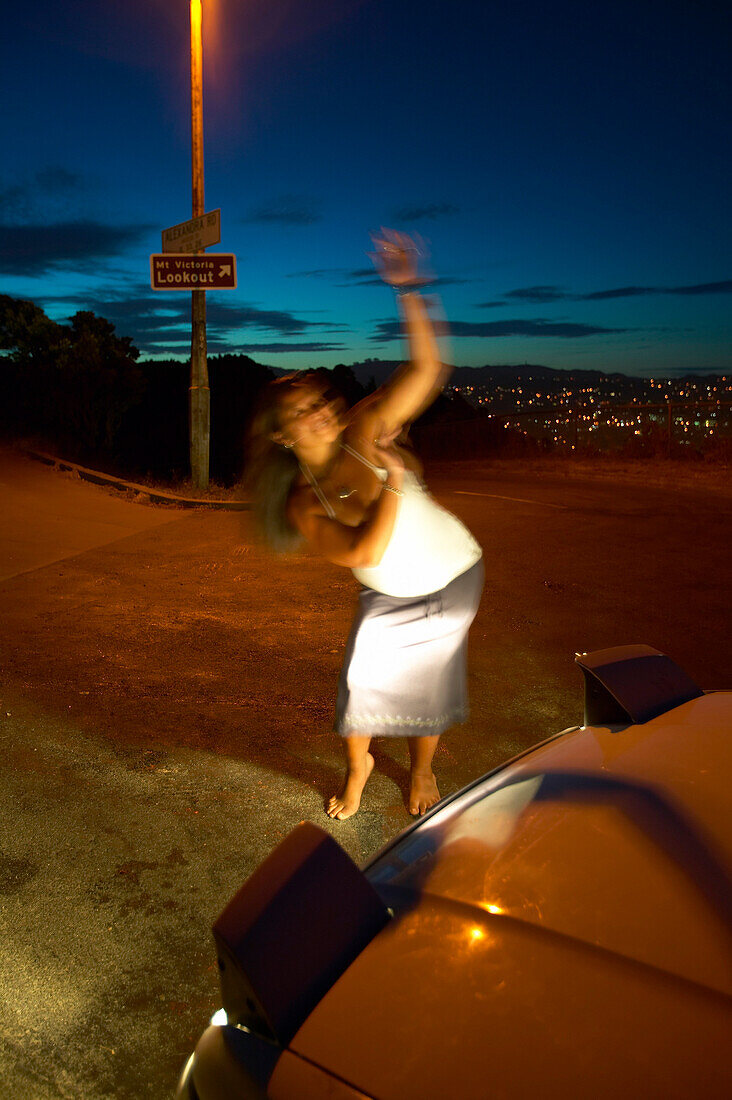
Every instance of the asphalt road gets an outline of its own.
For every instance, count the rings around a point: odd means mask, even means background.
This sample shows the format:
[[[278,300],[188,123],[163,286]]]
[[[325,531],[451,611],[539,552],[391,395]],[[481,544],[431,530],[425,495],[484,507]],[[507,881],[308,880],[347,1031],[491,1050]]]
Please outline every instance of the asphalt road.
[[[0,450],[0,621],[0,752],[0,1095],[35,1100],[169,1097],[187,1053],[219,1000],[210,925],[227,900],[268,851],[300,820],[309,819],[332,831],[355,859],[363,860],[407,824],[405,749],[399,742],[378,743],[376,770],[358,817],[338,826],[322,812],[340,772],[339,745],[329,729],[334,685],[357,587],[346,572],[304,556],[276,563],[253,545],[246,515],[145,506]],[[471,640],[472,720],[443,739],[436,763],[442,791],[452,791],[521,749],[582,718],[581,681],[573,663],[574,651],[644,641],[673,656],[704,687],[730,686],[730,490],[711,476],[689,485],[638,481],[515,464],[501,468],[465,466],[433,470],[432,485],[442,502],[463,517],[486,549],[487,586]]]

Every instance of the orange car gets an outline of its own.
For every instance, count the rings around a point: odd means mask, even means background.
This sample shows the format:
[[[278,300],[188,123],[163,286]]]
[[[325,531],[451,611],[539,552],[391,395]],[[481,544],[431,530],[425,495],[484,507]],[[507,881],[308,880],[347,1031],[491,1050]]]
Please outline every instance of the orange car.
[[[224,1007],[201,1038],[179,1082],[178,1100],[231,1100],[264,1096],[277,1100],[484,1100],[488,1098],[719,1098],[732,1096],[730,1060],[732,899],[730,868],[732,825],[729,804],[732,746],[732,692],[702,692],[670,659],[645,646],[629,646],[576,657],[586,676],[585,725],[565,730],[444,800],[359,871],[329,835],[309,823],[299,826],[248,880],[214,925]]]

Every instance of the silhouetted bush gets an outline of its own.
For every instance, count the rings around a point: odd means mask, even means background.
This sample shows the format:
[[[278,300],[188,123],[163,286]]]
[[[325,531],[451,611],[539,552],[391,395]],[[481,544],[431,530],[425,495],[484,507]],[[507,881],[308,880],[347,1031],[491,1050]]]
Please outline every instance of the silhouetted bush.
[[[136,362],[139,354],[129,338],[116,336],[113,324],[90,312],[77,312],[67,326],[52,322],[35,303],[2,295],[0,299],[0,348],[5,352],[3,367],[12,398],[4,408],[1,424],[6,434],[39,434],[62,447],[69,456],[77,457],[113,453],[124,415],[140,398],[145,384]]]

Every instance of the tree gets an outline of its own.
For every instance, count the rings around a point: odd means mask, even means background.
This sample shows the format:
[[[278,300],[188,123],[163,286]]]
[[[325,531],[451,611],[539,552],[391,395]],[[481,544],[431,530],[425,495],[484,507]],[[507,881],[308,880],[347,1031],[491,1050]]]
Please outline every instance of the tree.
[[[60,396],[67,428],[79,433],[86,445],[93,450],[112,451],[124,414],[141,399],[144,388],[143,376],[136,364],[139,355],[130,338],[116,336],[113,324],[92,312],[80,311],[71,318],[71,339],[65,355],[59,359],[59,379],[62,389]]]
[[[4,387],[7,398],[2,407],[2,422],[4,429],[13,432],[46,431],[52,426],[56,412],[56,370],[58,361],[68,353],[70,341],[68,331],[52,320],[33,302],[0,295],[0,350],[3,354]]]
[[[47,317],[43,310],[32,301],[13,298],[7,295],[0,295],[0,350],[5,351],[8,358],[15,362],[46,360],[56,354],[66,335],[62,327]]]
[[[3,295],[0,299],[0,349],[5,355],[12,412],[5,417],[6,425],[23,432],[41,432],[76,452],[112,451],[122,419],[129,408],[141,399],[145,380],[136,364],[139,353],[129,338],[116,336],[112,323],[90,312],[78,312],[67,326],[52,321],[36,303]]]

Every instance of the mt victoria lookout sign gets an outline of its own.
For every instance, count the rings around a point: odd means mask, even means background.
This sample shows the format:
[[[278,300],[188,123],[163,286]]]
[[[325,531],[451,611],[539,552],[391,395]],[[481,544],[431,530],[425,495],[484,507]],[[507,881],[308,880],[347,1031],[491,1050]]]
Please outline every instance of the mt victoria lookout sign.
[[[194,290],[233,289],[237,287],[236,274],[236,256],[232,254],[215,254],[193,255],[182,253],[152,254],[150,258],[151,272],[151,286],[153,290]]]

